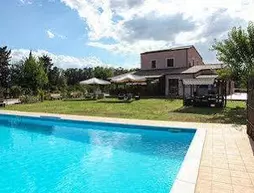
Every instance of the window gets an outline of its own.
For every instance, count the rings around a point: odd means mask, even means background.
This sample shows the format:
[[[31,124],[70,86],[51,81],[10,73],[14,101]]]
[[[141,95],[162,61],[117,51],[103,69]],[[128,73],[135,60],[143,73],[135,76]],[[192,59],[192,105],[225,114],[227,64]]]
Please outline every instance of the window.
[[[156,68],[156,60],[152,60],[151,63],[151,68]]]
[[[169,58],[168,60],[167,58],[167,67],[174,67],[174,59],[173,58]]]

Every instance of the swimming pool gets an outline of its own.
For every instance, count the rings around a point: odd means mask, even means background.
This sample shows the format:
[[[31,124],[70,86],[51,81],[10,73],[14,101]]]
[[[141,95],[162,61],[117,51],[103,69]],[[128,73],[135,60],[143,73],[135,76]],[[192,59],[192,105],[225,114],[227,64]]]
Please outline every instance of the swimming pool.
[[[74,121],[55,118],[40,118],[6,115],[0,115],[0,192],[77,192],[100,193],[128,193],[132,192],[139,193],[168,193],[173,185],[186,153],[195,134],[195,130],[190,129],[186,130],[132,125],[114,124],[94,122]]]

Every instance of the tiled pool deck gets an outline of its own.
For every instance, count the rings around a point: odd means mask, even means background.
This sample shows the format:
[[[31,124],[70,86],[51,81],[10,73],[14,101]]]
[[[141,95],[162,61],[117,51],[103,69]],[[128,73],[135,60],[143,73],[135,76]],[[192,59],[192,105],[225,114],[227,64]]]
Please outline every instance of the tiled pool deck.
[[[218,125],[218,127],[208,128],[207,131],[199,172],[195,193],[250,193],[254,192],[254,169],[253,142],[247,137],[245,126],[239,127],[235,127],[228,125]]]
[[[239,126],[219,124],[197,123],[175,122],[161,121],[139,120],[108,118],[83,116],[65,115],[60,115],[62,118],[78,120],[98,121],[130,124],[149,125],[173,127],[192,128],[207,130],[206,131],[205,141],[202,154],[197,181],[195,191],[195,193],[254,193],[254,158],[253,154],[254,150],[254,143],[251,142],[247,136],[245,126]],[[38,113],[30,113],[10,111],[0,111],[0,113],[6,113],[22,115],[35,115],[52,116],[52,114]],[[184,176],[186,177],[196,181],[196,179],[192,179],[192,176]],[[189,187],[182,187],[184,191],[175,191],[185,193],[184,189]]]

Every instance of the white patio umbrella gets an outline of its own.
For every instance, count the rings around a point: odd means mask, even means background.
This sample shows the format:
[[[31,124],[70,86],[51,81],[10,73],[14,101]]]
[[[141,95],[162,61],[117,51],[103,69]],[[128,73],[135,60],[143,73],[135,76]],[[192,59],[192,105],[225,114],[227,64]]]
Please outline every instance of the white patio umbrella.
[[[108,85],[112,84],[108,81],[103,80],[96,78],[90,78],[92,79],[85,80],[80,82],[80,84],[86,85],[90,85],[94,86],[94,90],[93,91],[95,95],[99,93],[97,92],[100,92],[100,90],[98,86],[101,85]]]
[[[96,78],[90,78],[92,79],[85,80],[80,82],[80,84],[91,85],[108,85],[112,84],[108,81],[103,80]]]
[[[111,80],[111,82],[116,83],[138,83],[145,82],[146,80],[146,78],[144,77],[131,74],[126,74],[126,75],[115,77],[114,76]]]

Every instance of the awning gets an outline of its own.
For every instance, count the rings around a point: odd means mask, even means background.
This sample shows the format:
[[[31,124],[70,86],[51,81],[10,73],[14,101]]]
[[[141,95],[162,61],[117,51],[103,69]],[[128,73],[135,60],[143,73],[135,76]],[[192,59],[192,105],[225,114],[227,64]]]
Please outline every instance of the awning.
[[[190,79],[183,79],[183,84],[186,85],[213,85],[215,80],[215,78],[202,78],[198,77],[200,78]]]
[[[162,77],[164,75],[148,75],[143,77],[147,78],[145,79],[154,79]]]
[[[215,79],[219,76],[217,75],[200,75],[195,78],[203,78],[210,79],[208,78]]]
[[[146,80],[146,78],[142,76],[139,76],[131,74],[126,74],[124,75],[111,78],[111,82],[118,83],[136,83],[145,82]]]
[[[152,79],[159,78],[163,76],[164,76],[165,73],[169,71],[169,69],[155,69],[151,70],[139,70],[134,73],[134,75],[146,77],[144,78],[148,79]]]
[[[80,84],[91,85],[107,85],[112,84],[110,82],[103,80],[95,78],[90,78],[92,79],[85,80],[80,82]]]

